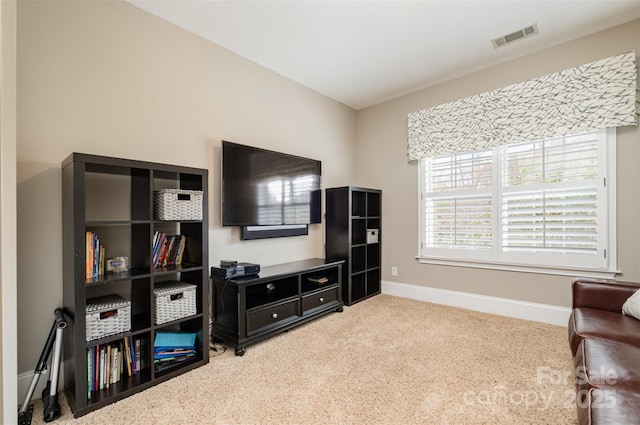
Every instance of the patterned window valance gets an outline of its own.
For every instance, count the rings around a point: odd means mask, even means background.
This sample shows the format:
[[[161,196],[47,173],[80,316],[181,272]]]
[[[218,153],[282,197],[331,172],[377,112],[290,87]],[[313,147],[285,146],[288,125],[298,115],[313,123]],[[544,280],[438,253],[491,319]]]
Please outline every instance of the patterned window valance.
[[[524,82],[408,114],[408,159],[411,160],[494,147],[506,144],[610,127],[637,125],[637,76],[635,51],[619,55]]]

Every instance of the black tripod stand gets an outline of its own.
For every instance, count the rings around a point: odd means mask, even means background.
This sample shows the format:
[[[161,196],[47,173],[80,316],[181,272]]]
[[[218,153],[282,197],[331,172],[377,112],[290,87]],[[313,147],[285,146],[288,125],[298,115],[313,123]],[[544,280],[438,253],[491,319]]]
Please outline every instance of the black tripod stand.
[[[43,391],[42,396],[44,407],[44,418],[45,422],[51,422],[61,416],[61,410],[58,400],[57,389],[62,350],[63,336],[63,330],[67,324],[63,311],[60,307],[54,310],[55,319],[53,325],[39,359],[27,393],[18,414],[18,421],[19,425],[30,425],[33,412],[33,407],[30,403],[39,379],[47,368],[47,360],[51,352],[52,348],[54,349],[49,378],[47,385]]]

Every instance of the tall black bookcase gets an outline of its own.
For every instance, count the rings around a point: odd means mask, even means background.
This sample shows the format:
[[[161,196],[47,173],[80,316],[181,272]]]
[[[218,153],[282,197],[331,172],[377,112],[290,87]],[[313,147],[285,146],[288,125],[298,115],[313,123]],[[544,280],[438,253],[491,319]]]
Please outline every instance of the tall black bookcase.
[[[327,261],[345,260],[345,264],[342,269],[343,275],[342,283],[343,301],[348,306],[380,293],[381,289],[381,190],[347,186],[326,189],[326,235],[325,248]]]
[[[63,232],[63,297],[64,309],[69,318],[64,340],[64,375],[65,391],[74,414],[78,417],[197,367],[208,363],[208,323],[209,313],[207,196],[208,170],[84,154],[74,153],[62,162]],[[91,374],[88,370],[88,354],[93,347],[115,344],[127,337],[140,341],[142,348],[140,355],[142,361],[141,370],[131,376],[125,375],[108,389],[92,391],[87,387]],[[131,329],[117,334],[87,341],[86,315],[87,299],[115,293],[130,302]],[[177,281],[195,285],[196,314],[159,324],[154,319],[155,300],[154,288],[163,281]],[[173,189],[202,191],[202,215],[200,220],[159,220],[154,218],[154,190]],[[197,337],[195,357],[167,370],[155,370],[153,347],[154,339],[158,331],[174,331],[195,333]],[[93,232],[99,236],[107,257],[129,257],[129,270],[87,278],[85,269],[86,251],[86,232]],[[187,244],[181,265],[153,268],[153,238],[156,232],[186,236]]]

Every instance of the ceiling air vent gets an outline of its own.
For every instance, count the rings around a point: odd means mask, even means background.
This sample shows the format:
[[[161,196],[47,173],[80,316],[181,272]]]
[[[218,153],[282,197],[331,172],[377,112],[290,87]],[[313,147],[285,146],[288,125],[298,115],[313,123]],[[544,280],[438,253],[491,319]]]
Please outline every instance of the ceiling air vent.
[[[516,41],[539,33],[538,28],[536,23],[532,25],[524,28],[506,35],[497,38],[492,40],[493,48],[499,48]]]

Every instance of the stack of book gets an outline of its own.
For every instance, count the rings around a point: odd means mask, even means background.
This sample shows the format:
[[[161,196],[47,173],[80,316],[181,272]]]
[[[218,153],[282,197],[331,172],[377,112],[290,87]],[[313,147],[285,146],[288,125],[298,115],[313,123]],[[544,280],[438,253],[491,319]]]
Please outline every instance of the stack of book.
[[[85,251],[86,255],[85,268],[85,278],[90,279],[95,278],[104,274],[105,268],[105,248],[101,245],[97,234],[88,230],[86,233],[86,244]]]
[[[327,277],[323,276],[309,276],[307,279],[309,282],[318,285],[324,285],[328,283],[329,281],[329,279]]]
[[[186,332],[157,332],[154,344],[154,361],[157,373],[159,373],[180,365],[195,358],[196,354],[196,333]]]
[[[181,264],[186,244],[186,236],[182,235],[178,235],[170,236],[165,233],[156,231],[154,235],[153,246],[153,268],[163,267]]]
[[[91,347],[87,349],[87,378],[88,399],[91,399],[94,391],[105,389],[109,389],[111,385],[118,383],[123,376],[131,376],[136,374],[144,368],[144,359],[143,348],[144,342],[141,338],[129,336],[120,340]]]

